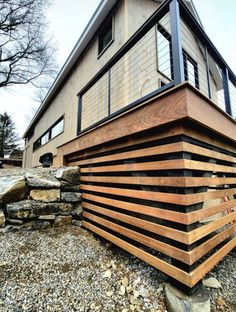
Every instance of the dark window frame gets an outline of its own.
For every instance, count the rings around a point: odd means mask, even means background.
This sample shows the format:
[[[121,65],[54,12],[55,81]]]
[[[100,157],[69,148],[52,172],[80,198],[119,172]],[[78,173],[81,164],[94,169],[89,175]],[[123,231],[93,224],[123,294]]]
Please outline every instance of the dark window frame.
[[[194,68],[194,82],[195,80],[194,86],[198,89],[200,89],[199,80],[198,65],[196,61],[183,49],[183,54],[184,70],[185,80],[188,81],[189,81],[188,64],[189,61],[193,66]]]
[[[102,54],[107,50],[114,41],[114,29],[115,25],[114,20],[115,19],[114,14],[110,14],[105,20],[100,29],[98,32],[97,38],[98,44],[98,60]],[[106,31],[108,26],[110,30],[111,28],[111,38],[108,43],[104,46],[101,46],[102,40],[103,42],[102,37],[104,40],[105,35],[109,34]]]
[[[56,126],[58,124],[63,120],[64,120],[64,115],[63,115],[51,126],[33,143],[33,152],[37,150],[41,147],[45,145],[54,139],[58,136],[62,134],[64,131],[64,122],[63,125],[63,130],[59,133],[56,136],[52,137],[52,128]],[[42,144],[42,139],[48,132],[48,141],[46,143]]]

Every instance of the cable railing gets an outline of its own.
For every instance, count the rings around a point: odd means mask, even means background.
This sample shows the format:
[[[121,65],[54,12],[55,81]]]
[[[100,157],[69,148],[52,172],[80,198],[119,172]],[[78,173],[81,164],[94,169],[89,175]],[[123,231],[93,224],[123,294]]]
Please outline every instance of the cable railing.
[[[78,125],[78,134],[93,127],[166,90],[187,81],[235,119],[236,115],[236,77],[226,63],[182,0],[166,0],[146,22],[126,43],[82,90],[79,94]]]

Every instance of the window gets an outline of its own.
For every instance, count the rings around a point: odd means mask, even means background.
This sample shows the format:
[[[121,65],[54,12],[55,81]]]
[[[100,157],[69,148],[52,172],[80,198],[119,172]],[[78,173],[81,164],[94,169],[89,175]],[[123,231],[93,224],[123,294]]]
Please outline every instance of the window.
[[[64,128],[64,119],[62,119],[59,121],[52,127],[51,132],[51,139],[55,137],[61,133],[63,132]]]
[[[171,37],[169,33],[159,24],[157,26],[157,56],[158,70],[159,72],[170,80],[173,79],[172,67],[171,46]]]
[[[184,69],[185,76],[185,80],[188,81],[197,88],[199,89],[199,81],[198,68],[197,64],[189,54],[185,51],[183,51]]]
[[[41,139],[41,143],[42,145],[46,144],[49,140],[49,132],[47,132],[47,133],[43,135]]]
[[[61,117],[61,118],[57,120],[57,122],[52,125],[47,131],[34,142],[33,147],[33,152],[41,146],[45,144],[52,139],[63,132],[64,130],[64,117]]]
[[[99,55],[104,52],[109,45],[110,45],[113,40],[113,16],[110,16],[105,22],[102,26],[99,32],[98,37],[98,55]]]

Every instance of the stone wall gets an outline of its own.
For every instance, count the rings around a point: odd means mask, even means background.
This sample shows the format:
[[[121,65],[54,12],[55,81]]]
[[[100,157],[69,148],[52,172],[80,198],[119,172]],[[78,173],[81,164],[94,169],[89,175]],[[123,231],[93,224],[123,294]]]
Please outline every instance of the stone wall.
[[[17,230],[21,229],[25,230],[42,229],[53,226],[56,227],[68,224],[72,224],[80,226],[80,221],[82,216],[81,195],[79,191],[80,176],[78,167],[62,167],[57,169],[44,169],[46,168],[23,170],[0,170],[0,228],[4,228],[4,230]]]

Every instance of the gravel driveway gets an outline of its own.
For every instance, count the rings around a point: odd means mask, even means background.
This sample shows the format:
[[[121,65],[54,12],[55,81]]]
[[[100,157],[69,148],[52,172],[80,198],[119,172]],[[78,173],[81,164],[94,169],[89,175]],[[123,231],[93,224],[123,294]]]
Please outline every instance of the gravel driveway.
[[[12,232],[0,233],[0,312],[7,312],[47,312],[52,311],[56,312],[89,311],[120,311],[124,312],[133,311],[143,311],[160,312],[166,311],[164,302],[163,287],[166,277],[158,271],[121,250],[95,237],[90,233],[83,229],[70,226],[62,228],[52,228],[44,231],[26,232]],[[224,285],[222,290],[215,290],[211,291],[214,311],[234,311],[236,287],[235,271],[236,267],[235,252],[231,253],[209,276],[215,276]]]

